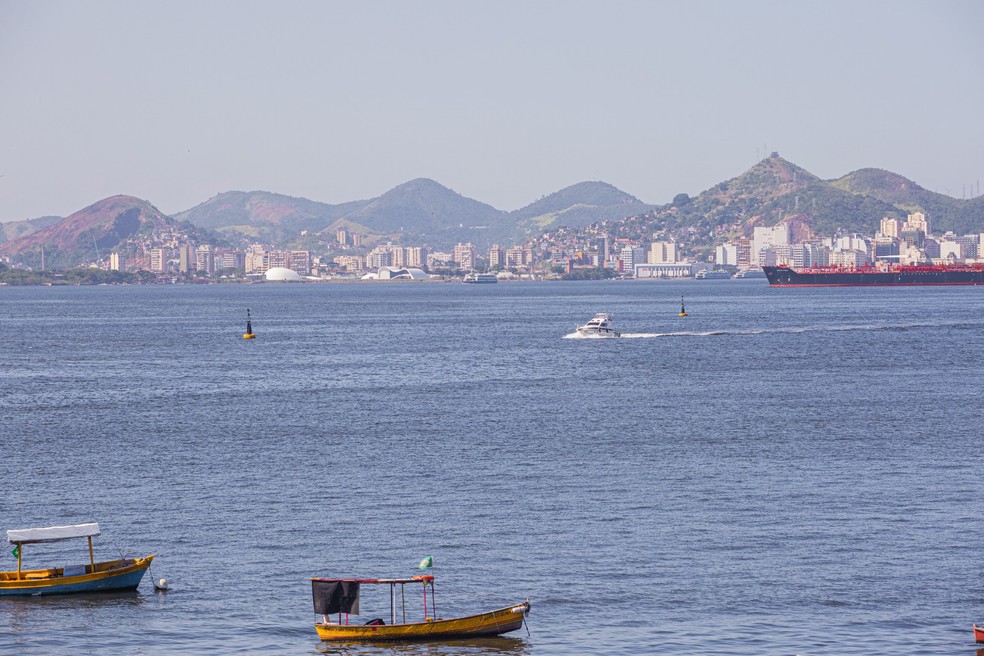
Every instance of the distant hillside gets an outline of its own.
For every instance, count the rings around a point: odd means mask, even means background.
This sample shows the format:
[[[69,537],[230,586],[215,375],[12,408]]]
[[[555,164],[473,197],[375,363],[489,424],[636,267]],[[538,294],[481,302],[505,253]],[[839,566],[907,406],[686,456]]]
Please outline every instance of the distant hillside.
[[[0,257],[10,257],[12,261],[35,268],[40,267],[42,247],[44,251],[45,267],[53,269],[67,269],[91,263],[113,251],[125,252],[130,258],[141,251],[140,244],[153,242],[156,234],[184,234],[199,241],[214,242],[214,236],[187,223],[181,224],[163,214],[148,202],[133,197],[120,195],[102,200],[48,226],[16,239],[0,243]]]
[[[61,221],[63,217],[53,216],[47,216],[28,220],[0,223],[0,243],[20,238]]]
[[[691,244],[695,252],[732,239],[751,236],[755,226],[771,226],[785,220],[794,222],[801,234],[808,230],[820,235],[832,235],[839,231],[873,234],[883,216],[900,214],[899,210],[890,204],[871,197],[859,196],[840,189],[775,154],[761,161],[737,177],[720,183],[693,198],[685,194],[678,194],[670,204],[625,221],[616,232],[621,236],[637,239],[653,234],[685,244]]]
[[[346,218],[370,227],[383,234],[399,236],[402,243],[429,243],[448,248],[459,241],[470,241],[487,246],[488,235],[507,225],[506,213],[491,206],[465,197],[429,179],[415,179],[389,191],[354,212],[347,214]]]
[[[527,237],[540,234],[545,231],[563,226],[574,228],[583,227],[602,220],[611,219],[618,219],[643,213],[655,207],[647,204],[607,183],[601,182],[581,182],[549,195],[525,207],[510,213],[509,217]]]
[[[221,232],[231,237],[272,244],[286,244],[298,239],[303,231],[319,232],[370,201],[355,201],[339,205],[334,205],[262,191],[245,192],[232,191],[222,193],[195,207],[175,215],[175,219]]]
[[[419,178],[400,185],[376,198],[333,205],[266,192],[226,192],[173,217],[200,226],[215,229],[233,239],[266,243],[287,247],[317,248],[332,240],[336,228],[342,227],[365,235],[367,244],[384,239],[405,244],[426,244],[436,248],[450,249],[457,242],[473,242],[482,250],[494,243],[510,245],[542,233],[545,229],[562,225],[581,226],[603,219],[629,216],[652,207],[604,182],[586,182],[577,184],[543,198],[520,210],[508,213],[457,193],[432,180]]]
[[[724,232],[732,236],[750,236],[753,227],[774,225],[785,219],[795,217],[820,235],[834,235],[838,230],[874,234],[883,215],[899,215],[899,210],[892,205],[872,197],[855,195],[838,188],[777,155],[763,160],[739,176],[719,184],[689,201],[678,197],[669,210],[660,213],[667,216],[666,227],[678,229],[687,228],[710,237]]]
[[[957,199],[930,191],[899,175],[881,169],[867,168],[858,170],[831,182],[833,186],[856,195],[874,198],[892,205],[906,213],[918,211],[925,213],[931,220],[934,232],[952,231],[958,234],[978,232],[984,229],[984,196],[967,200]]]
[[[605,229],[610,235],[645,242],[654,238],[674,239],[696,256],[706,256],[714,245],[741,237],[751,237],[755,226],[773,226],[780,222],[790,223],[797,241],[811,235],[830,237],[840,233],[876,234],[884,216],[902,217],[919,208],[930,217],[935,232],[951,230],[961,235],[984,231],[984,198],[963,201],[929,192],[900,176],[873,169],[858,171],[838,180],[826,181],[775,154],[759,162],[737,177],[720,183],[692,198],[686,194],[678,194],[671,203],[621,221],[607,223]],[[540,240],[546,242],[560,238],[559,234],[548,233]]]

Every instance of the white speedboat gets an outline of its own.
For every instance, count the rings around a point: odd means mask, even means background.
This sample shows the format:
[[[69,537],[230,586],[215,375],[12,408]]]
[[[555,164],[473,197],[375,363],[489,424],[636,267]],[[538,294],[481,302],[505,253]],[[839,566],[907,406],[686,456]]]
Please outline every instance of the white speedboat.
[[[613,315],[609,313],[598,313],[585,324],[577,327],[577,333],[583,336],[608,337],[619,337],[622,335],[615,330],[613,323]]]

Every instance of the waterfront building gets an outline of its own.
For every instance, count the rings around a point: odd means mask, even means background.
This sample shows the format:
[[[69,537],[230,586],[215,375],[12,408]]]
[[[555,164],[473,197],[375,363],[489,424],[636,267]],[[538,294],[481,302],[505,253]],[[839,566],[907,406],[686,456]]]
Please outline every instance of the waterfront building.
[[[124,256],[120,253],[115,251],[110,253],[109,259],[110,265],[110,270],[117,271],[123,271],[125,264],[125,260]]]
[[[932,259],[940,259],[948,261],[954,261],[963,259],[961,244],[954,240],[943,238],[938,243],[939,254],[933,258],[927,250],[927,257],[931,257]]]
[[[426,267],[426,257],[427,251],[426,247],[417,246],[406,247],[406,261],[405,265],[410,268],[422,268]]]
[[[179,272],[186,273],[193,271],[196,265],[195,247],[190,243],[185,243],[178,246],[178,254]]]
[[[159,273],[165,271],[166,267],[166,257],[167,257],[165,249],[161,248],[152,248],[150,251],[150,271]]]
[[[762,261],[762,252],[771,247],[790,244],[791,234],[790,225],[787,223],[780,223],[775,226],[769,227],[755,227],[753,231],[753,242],[752,246],[753,252],[757,254],[759,266],[767,264]]]
[[[310,252],[306,250],[298,250],[287,252],[287,268],[292,270],[301,275],[309,275],[311,270],[311,259]]]
[[[651,263],[643,263],[635,264],[632,271],[634,275],[637,279],[682,278],[689,278],[695,276],[695,267],[700,266],[694,263],[685,262],[659,264]]]
[[[453,261],[453,254],[439,251],[437,251],[426,254],[427,269],[446,268],[450,267]]]
[[[505,266],[506,261],[504,248],[497,244],[493,244],[489,251],[489,269],[500,268]]]
[[[604,263],[610,259],[609,238],[607,234],[606,234],[596,239],[595,247],[598,251],[600,264],[597,266],[604,266]]]
[[[619,258],[621,264],[620,269],[623,273],[627,273],[634,274],[636,264],[646,264],[646,257],[644,249],[638,246],[630,245],[626,245],[621,248]]]
[[[980,253],[978,237],[977,235],[964,235],[955,237],[955,241],[960,245],[961,253],[961,258],[964,260],[976,260],[979,256]]]
[[[387,245],[392,255],[391,260],[394,267],[402,267],[406,266],[406,251],[402,246],[389,243]]]
[[[753,245],[751,239],[743,237],[735,241],[736,253],[736,265],[741,266],[749,266],[752,262]]]
[[[834,250],[862,250],[868,252],[870,251],[869,239],[857,234],[852,234],[845,236],[838,236],[832,242]]]
[[[881,218],[879,234],[883,236],[891,238],[897,238],[900,236],[902,227],[902,222],[896,218],[888,217]]]
[[[271,250],[269,251],[265,251],[265,256],[266,270],[283,268],[290,269],[289,264],[289,254],[287,251],[279,250]]]
[[[459,243],[454,246],[453,253],[453,259],[461,269],[472,270],[475,268],[476,254],[476,247],[470,242],[468,243]]]
[[[925,235],[933,234],[930,228],[930,221],[923,212],[915,212],[908,215],[907,219],[903,228],[904,231],[920,231]]]
[[[216,253],[215,258],[216,270],[227,269],[233,269],[239,271],[244,271],[246,254],[242,251],[227,251]]]
[[[524,248],[520,246],[516,246],[506,249],[506,266],[516,268],[527,266],[533,263],[533,249]]]
[[[801,243],[790,246],[790,262],[793,267],[808,267],[821,266],[822,254],[829,253],[828,249],[813,243]]]
[[[344,256],[336,256],[333,260],[335,264],[349,272],[357,272],[365,270],[365,257],[354,255],[346,255]]]
[[[206,245],[201,245],[195,250],[196,266],[196,270],[201,273],[207,274],[211,274],[215,272],[214,263],[214,254],[210,246]]]
[[[268,262],[265,251],[252,249],[245,254],[245,272],[248,274],[252,273],[259,274],[265,274],[268,269]]]
[[[899,239],[883,235],[875,238],[872,242],[872,259],[875,261],[882,261],[897,262],[899,254]]]
[[[677,245],[675,242],[657,241],[651,243],[648,263],[661,264],[671,264],[680,261]]]
[[[854,268],[869,264],[869,259],[867,250],[844,249],[832,251],[830,257],[830,265],[845,268]]]
[[[393,265],[392,258],[392,252],[387,246],[377,246],[370,251],[366,256],[366,266],[367,270],[378,270],[379,268]]]
[[[737,266],[738,262],[738,248],[737,244],[731,243],[725,243],[716,247],[715,252],[715,263],[719,266]]]

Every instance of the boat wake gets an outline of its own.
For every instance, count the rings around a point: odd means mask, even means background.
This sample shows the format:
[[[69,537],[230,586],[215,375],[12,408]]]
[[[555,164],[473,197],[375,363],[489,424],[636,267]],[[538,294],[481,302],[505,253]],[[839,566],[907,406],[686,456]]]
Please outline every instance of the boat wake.
[[[701,337],[731,335],[737,336],[779,334],[795,334],[825,332],[864,331],[902,331],[946,327],[962,329],[974,328],[973,324],[965,322],[920,322],[916,323],[884,324],[857,324],[806,326],[796,326],[769,328],[730,329],[697,331],[684,331],[621,333],[620,339],[636,339],[674,337]],[[575,332],[563,336],[564,339],[613,339],[609,336],[587,335]]]

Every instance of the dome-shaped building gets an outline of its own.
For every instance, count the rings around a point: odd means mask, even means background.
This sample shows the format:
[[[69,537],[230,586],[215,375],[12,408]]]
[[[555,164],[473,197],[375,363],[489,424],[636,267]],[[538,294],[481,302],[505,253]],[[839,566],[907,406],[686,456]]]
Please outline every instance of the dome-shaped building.
[[[265,276],[265,281],[278,282],[298,282],[303,280],[301,276],[295,271],[282,267],[273,267],[266,271]]]

